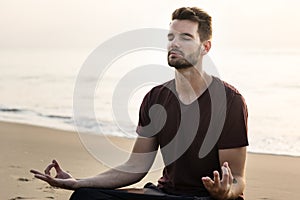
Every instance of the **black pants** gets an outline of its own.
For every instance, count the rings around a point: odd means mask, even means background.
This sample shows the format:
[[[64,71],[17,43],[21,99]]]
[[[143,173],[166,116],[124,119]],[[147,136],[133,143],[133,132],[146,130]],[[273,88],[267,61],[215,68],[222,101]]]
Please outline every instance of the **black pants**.
[[[213,200],[213,198],[207,197],[182,196],[169,195],[169,194],[164,193],[158,189],[157,189],[153,187],[149,183],[147,187],[147,184],[144,189],[138,190],[141,192],[137,193],[133,191],[121,190],[102,189],[94,188],[82,188],[75,190],[70,199],[71,200]]]

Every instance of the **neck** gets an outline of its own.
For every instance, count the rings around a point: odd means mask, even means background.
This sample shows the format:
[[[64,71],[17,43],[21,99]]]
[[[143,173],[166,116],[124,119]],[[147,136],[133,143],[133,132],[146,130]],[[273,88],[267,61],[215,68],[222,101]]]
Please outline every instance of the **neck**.
[[[195,67],[191,67],[189,68],[181,69],[177,69],[175,73],[175,80],[176,90],[178,94],[180,100],[185,104],[189,104],[196,100],[197,98],[201,96],[203,92],[207,89],[212,80],[212,77],[203,71],[198,69]]]

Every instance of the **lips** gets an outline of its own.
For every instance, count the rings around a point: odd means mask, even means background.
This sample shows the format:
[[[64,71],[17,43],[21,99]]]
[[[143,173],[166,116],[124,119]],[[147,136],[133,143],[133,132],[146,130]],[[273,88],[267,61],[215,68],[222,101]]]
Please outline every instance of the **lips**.
[[[183,57],[183,53],[181,51],[177,50],[173,50],[169,51],[168,55],[169,53],[169,57]]]

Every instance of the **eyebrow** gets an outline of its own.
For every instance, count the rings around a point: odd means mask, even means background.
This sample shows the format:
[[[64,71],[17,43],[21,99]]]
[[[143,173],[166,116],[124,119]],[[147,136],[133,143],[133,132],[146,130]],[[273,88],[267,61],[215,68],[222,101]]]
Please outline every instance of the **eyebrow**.
[[[187,36],[193,38],[195,37],[191,34],[189,33],[180,33],[181,36]],[[174,33],[168,33],[167,37],[168,36],[169,37],[174,36]]]
[[[188,36],[192,38],[194,38],[194,36],[192,34],[188,33],[182,33],[179,35]]]

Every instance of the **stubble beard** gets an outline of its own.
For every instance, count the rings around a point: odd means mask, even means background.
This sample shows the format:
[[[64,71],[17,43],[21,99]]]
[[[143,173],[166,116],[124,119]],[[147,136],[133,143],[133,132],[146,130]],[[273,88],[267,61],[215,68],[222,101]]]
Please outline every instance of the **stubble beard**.
[[[186,69],[194,66],[198,63],[199,59],[200,51],[201,53],[201,48],[199,47],[195,52],[188,55],[187,54],[186,59],[184,55],[183,54],[183,58],[170,59],[170,50],[168,53],[168,62],[169,66],[174,67],[176,69]]]

